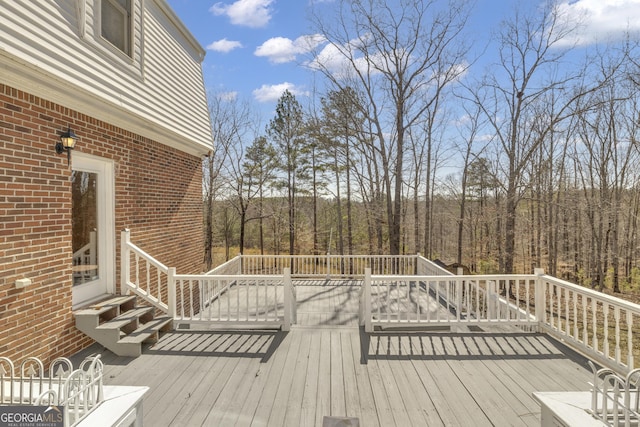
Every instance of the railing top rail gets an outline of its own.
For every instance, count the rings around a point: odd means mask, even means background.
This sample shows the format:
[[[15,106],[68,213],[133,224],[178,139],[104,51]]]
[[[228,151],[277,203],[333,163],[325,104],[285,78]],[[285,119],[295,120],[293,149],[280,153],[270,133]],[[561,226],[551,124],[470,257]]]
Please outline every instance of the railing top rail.
[[[444,281],[461,280],[465,280],[469,281],[478,280],[508,280],[531,279],[539,278],[539,276],[531,274],[509,275],[502,274],[490,275],[453,275],[449,276],[439,275],[400,275],[386,274],[384,275],[372,275],[372,280],[426,280],[424,279]]]
[[[267,275],[251,275],[247,274],[237,275],[228,275],[230,274],[222,275],[196,274],[177,274],[173,276],[175,280],[240,280],[238,279],[247,280],[276,281],[283,281],[284,275],[271,274]]]
[[[547,275],[538,276],[543,280],[553,283],[566,288],[573,289],[596,300],[612,304],[633,312],[640,314],[640,305],[634,303],[617,297],[605,294],[599,291],[597,291],[569,282]]]
[[[221,270],[232,265],[237,262],[241,259],[243,255],[240,254],[235,257],[216,267],[212,269],[205,273],[206,274],[212,274],[216,271]]]
[[[386,255],[382,254],[376,255],[348,255],[330,254],[308,255],[301,254],[289,255],[271,255],[247,254],[237,255],[244,258],[280,258],[284,259],[299,258],[324,258],[328,257],[335,258],[342,258],[346,259],[351,258],[416,258],[418,255],[406,255]]]
[[[420,254],[418,253],[416,258],[420,261],[429,265],[429,267],[441,272],[444,275],[455,275],[452,272],[444,268],[432,261],[426,258]]]
[[[134,244],[128,241],[127,246],[148,262],[165,273],[168,273],[168,267],[163,264]]]

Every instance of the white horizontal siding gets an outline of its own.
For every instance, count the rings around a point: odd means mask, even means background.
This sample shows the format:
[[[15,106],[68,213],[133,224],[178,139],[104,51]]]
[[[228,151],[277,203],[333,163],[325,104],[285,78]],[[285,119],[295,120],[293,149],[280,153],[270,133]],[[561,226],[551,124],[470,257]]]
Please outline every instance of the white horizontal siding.
[[[133,58],[126,57],[95,35],[95,10],[99,5],[98,0],[59,0],[51,1],[16,0],[0,3],[0,65],[3,69],[0,81],[166,144],[199,155],[212,148],[212,138],[201,65],[203,51],[169,9],[164,0],[135,0],[139,8],[134,11],[136,23]],[[84,37],[80,36],[78,1],[86,1],[85,13],[86,21]]]

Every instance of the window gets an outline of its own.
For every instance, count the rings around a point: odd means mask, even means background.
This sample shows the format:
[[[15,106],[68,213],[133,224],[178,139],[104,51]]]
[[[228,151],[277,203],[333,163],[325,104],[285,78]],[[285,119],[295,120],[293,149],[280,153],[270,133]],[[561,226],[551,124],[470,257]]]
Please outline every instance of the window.
[[[131,0],[101,0],[101,36],[130,57],[131,55]]]

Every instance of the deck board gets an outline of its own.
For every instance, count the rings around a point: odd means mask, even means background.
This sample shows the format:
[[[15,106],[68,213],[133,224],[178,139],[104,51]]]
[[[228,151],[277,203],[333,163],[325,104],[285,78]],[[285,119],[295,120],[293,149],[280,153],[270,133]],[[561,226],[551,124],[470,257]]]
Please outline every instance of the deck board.
[[[308,374],[307,367],[308,366],[311,337],[307,334],[301,334],[301,343],[299,349],[298,356],[295,361],[295,368],[293,368],[293,375],[289,398],[287,399],[288,405],[283,425],[288,426],[297,427],[301,425],[302,404],[307,374]]]
[[[324,329],[314,334],[315,338],[319,340],[321,352],[318,364],[318,385],[316,399],[316,406],[315,415],[313,419],[312,425],[321,425],[323,416],[330,415],[331,400],[330,363],[331,362],[329,349],[330,343],[330,332]],[[302,329],[301,333],[313,333],[306,329]],[[330,357],[326,357],[328,353]],[[310,420],[304,420],[308,422]]]
[[[321,350],[320,340],[311,338],[309,346],[309,357],[307,366],[307,370],[305,374],[305,381],[300,408],[300,418],[306,423],[314,421],[316,412],[316,400],[318,395],[319,373],[319,363]]]
[[[179,330],[165,334],[138,358],[122,358],[96,346],[87,352],[101,352],[105,368],[105,383],[109,385],[145,385],[151,388],[144,399],[144,423],[155,426],[192,426],[213,425],[246,426],[320,426],[324,416],[349,416],[359,418],[362,426],[441,426],[540,425],[540,408],[530,395],[535,391],[586,391],[591,377],[584,358],[548,336],[535,333],[477,332],[410,332],[388,331],[366,334],[357,322],[359,286],[353,281],[335,287],[324,281],[313,281],[297,288],[298,322],[289,332],[261,331],[213,331]]]
[[[342,348],[340,334],[330,334],[330,380],[331,408],[330,413],[339,416],[346,416],[345,386],[344,381],[344,376],[342,360]]]

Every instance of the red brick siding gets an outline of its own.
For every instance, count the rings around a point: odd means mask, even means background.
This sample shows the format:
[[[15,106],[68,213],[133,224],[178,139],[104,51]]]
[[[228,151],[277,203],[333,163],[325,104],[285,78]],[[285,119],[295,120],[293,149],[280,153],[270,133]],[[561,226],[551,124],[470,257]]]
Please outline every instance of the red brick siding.
[[[119,289],[119,258],[120,230],[130,227],[132,241],[166,265],[176,267],[179,273],[197,273],[201,271],[203,254],[201,159],[132,133],[81,113],[0,84],[0,332],[0,355],[19,360],[27,356],[36,356],[46,360],[63,355],[69,355],[89,345],[91,341],[75,329],[71,308],[72,285],[71,266],[71,204],[70,169],[65,155],[55,155],[54,144],[69,124],[79,137],[75,150],[114,160],[115,166],[116,289]],[[33,284],[25,289],[15,289],[15,279],[30,278]]]

